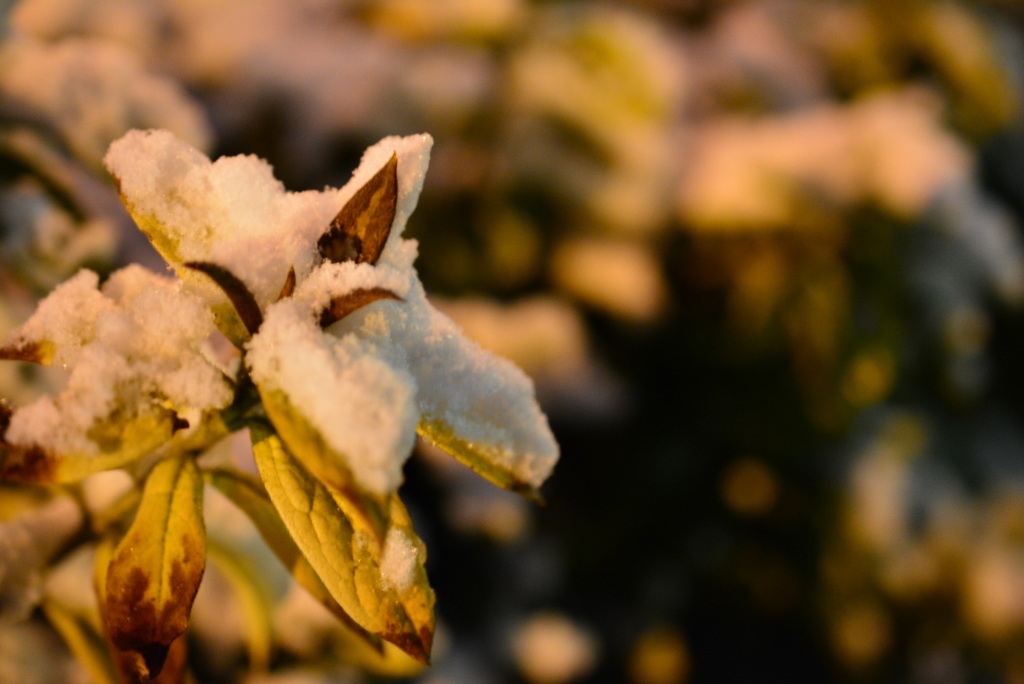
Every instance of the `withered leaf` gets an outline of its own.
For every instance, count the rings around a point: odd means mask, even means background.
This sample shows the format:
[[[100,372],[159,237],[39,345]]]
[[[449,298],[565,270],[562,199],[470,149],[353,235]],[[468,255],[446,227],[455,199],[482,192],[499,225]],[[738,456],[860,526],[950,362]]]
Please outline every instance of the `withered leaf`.
[[[361,308],[379,300],[386,299],[404,301],[400,296],[384,288],[360,288],[338,297],[333,298],[328,306],[321,314],[319,323],[321,328],[325,328],[347,316]]]
[[[296,286],[296,275],[294,267],[290,267],[288,274],[287,274],[285,282],[278,297],[278,301],[288,298],[293,294]]]
[[[3,439],[9,426],[11,417],[14,413],[6,399],[0,399],[0,444],[3,444]]]
[[[402,586],[391,585],[382,572],[385,543],[369,528],[367,519],[353,513],[350,501],[307,471],[287,450],[279,437],[267,426],[254,425],[251,429],[256,462],[270,498],[295,542],[335,599],[360,626],[392,643],[421,663],[428,663],[434,628],[434,593],[427,582],[422,544],[414,535],[404,508],[396,495],[389,496],[389,533],[396,528],[417,548]]]
[[[254,296],[240,279],[224,267],[208,262],[199,262],[192,261],[184,263],[185,267],[206,274],[218,285],[231,302],[250,335],[255,334],[262,324],[262,313]]]
[[[30,362],[48,366],[52,361],[55,351],[54,345],[47,341],[21,341],[14,341],[7,345],[0,348],[0,360],[10,360]]]
[[[332,221],[328,230],[318,241],[319,253],[325,260],[338,263],[349,261],[373,264],[377,262],[389,236],[397,209],[397,154],[393,154],[389,160],[376,174],[349,199]]]
[[[138,512],[129,530],[113,552],[105,582],[105,601],[102,611],[108,636],[118,650],[138,653],[143,659],[149,678],[154,678],[162,669],[170,647],[186,630],[192,605],[205,569],[206,541],[202,515],[202,476],[194,461],[186,455],[165,458],[158,463],[147,478]]]

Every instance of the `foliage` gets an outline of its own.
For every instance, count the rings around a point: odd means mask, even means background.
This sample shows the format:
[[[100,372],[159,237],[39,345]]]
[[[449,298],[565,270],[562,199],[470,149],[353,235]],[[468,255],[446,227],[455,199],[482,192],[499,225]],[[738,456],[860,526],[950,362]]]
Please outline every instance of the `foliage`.
[[[557,458],[557,448],[522,372],[466,341],[449,320],[428,305],[412,267],[416,245],[399,237],[418,196],[429,154],[430,137],[388,138],[368,151],[351,184],[339,190],[293,195],[281,191],[262,162],[239,158],[213,163],[166,132],[133,132],[113,145],[107,157],[127,209],[183,280],[170,280],[133,266],[111,275],[101,287],[95,274],[84,270],[52,293],[0,350],[0,359],[62,364],[72,372],[62,393],[13,409],[3,405],[0,457],[3,481],[73,487],[94,472],[125,467],[137,482],[109,506],[77,515],[64,542],[39,556],[36,573],[53,557],[84,546],[95,550],[98,616],[75,616],[55,598],[47,602],[47,615],[95,674],[116,671],[120,681],[181,681],[188,669],[183,638],[206,565],[207,543],[203,511],[204,482],[218,488],[245,513],[293,577],[378,654],[364,665],[387,671],[397,656],[381,644],[389,641],[421,664],[429,661],[435,626],[433,593],[424,570],[426,551],[397,492],[415,429],[491,480],[534,497]],[[251,433],[258,476],[242,467],[203,466],[202,454],[237,431]],[[263,212],[236,223],[218,213],[247,201]],[[342,209],[317,232],[312,223],[340,197]],[[219,335],[233,345],[221,359],[209,340]],[[111,649],[109,662],[94,646],[105,639]],[[272,298],[265,293],[267,282],[279,283]]]

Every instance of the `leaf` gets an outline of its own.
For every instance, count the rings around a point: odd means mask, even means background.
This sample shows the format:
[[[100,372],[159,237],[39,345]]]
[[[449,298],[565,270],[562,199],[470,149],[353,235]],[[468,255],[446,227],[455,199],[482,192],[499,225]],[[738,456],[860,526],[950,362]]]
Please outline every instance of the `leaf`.
[[[107,651],[103,638],[84,617],[76,614],[54,599],[46,599],[41,606],[48,621],[60,635],[77,661],[82,665],[95,684],[117,684],[117,676],[112,662]]]
[[[505,465],[508,460],[500,448],[481,442],[471,442],[461,438],[446,424],[439,420],[430,420],[424,417],[418,423],[417,432],[425,439],[455,458],[461,463],[494,484],[504,489],[518,493],[537,503],[544,503],[543,498],[537,488],[522,480],[516,472]]]
[[[422,305],[429,320],[420,324],[432,332],[428,335],[419,335],[417,352],[408,356],[410,369],[417,382],[417,401],[420,411],[417,429],[420,435],[498,486],[521,493],[534,500],[540,500],[539,487],[550,474],[559,457],[559,448],[546,418],[537,403],[533,383],[525,373],[509,361],[487,351],[465,336],[450,318],[429,306],[421,291],[410,296],[412,310]],[[410,331],[400,331],[399,335],[408,337]]]
[[[294,292],[296,285],[296,275],[294,267],[290,267],[284,284],[278,297],[278,301],[291,297]]]
[[[252,564],[241,553],[214,539],[209,539],[207,549],[209,560],[227,581],[234,592],[243,613],[247,638],[250,669],[260,672],[265,672],[269,665],[272,647],[272,600],[267,589]]]
[[[182,264],[187,268],[206,274],[218,285],[231,302],[250,336],[256,333],[262,324],[262,313],[253,295],[242,281],[227,269],[216,264],[208,262],[199,262],[191,261]]]
[[[136,652],[141,656],[150,678],[160,672],[171,645],[187,628],[190,611],[205,568],[206,541],[202,515],[202,477],[194,461],[187,454],[163,459],[154,468],[147,479],[139,509],[130,528],[113,553],[105,583],[104,619],[110,640],[118,650]]]
[[[71,453],[57,454],[34,445],[28,446],[8,444],[3,438],[4,430],[0,430],[0,479],[13,482],[38,483],[68,483],[78,481],[93,473],[125,466],[152,452],[172,438],[174,432],[182,427],[181,421],[172,410],[155,408],[150,411],[136,416],[125,422],[110,420],[98,422],[88,433],[88,437],[98,448],[98,453],[86,454]],[[0,428],[5,428],[4,419],[0,414]]]
[[[297,583],[305,589],[363,641],[376,651],[381,649],[381,640],[359,626],[336,601],[308,561],[299,549],[270,499],[261,479],[236,471],[217,469],[206,473],[208,480],[247,515],[268,545],[282,563],[291,573]]]
[[[390,497],[392,523],[387,535],[402,535],[414,553],[408,560],[409,571],[400,585],[390,584],[382,571],[385,544],[365,525],[365,519],[351,515],[350,502],[339,493],[316,479],[286,449],[278,436],[266,426],[255,425],[251,428],[257,464],[271,500],[296,543],[338,603],[359,625],[391,642],[420,662],[428,662],[434,628],[434,594],[427,581],[424,566],[425,554],[409,523],[407,514],[396,494]]]
[[[382,540],[387,527],[388,505],[386,498],[367,492],[358,486],[344,459],[331,448],[316,429],[302,414],[293,407],[284,393],[280,391],[259,389],[260,396],[268,418],[292,455],[319,480],[329,485],[349,502],[353,510],[352,514],[360,518]]]
[[[182,684],[186,681],[187,667],[187,640],[183,635],[173,642],[159,674],[155,679],[151,679],[149,670],[142,656],[138,652],[119,650],[111,641],[106,625],[105,611],[107,595],[106,591],[108,571],[116,544],[112,537],[107,536],[101,539],[97,547],[94,562],[94,583],[99,605],[101,622],[104,628],[104,636],[121,683],[149,682],[147,684]]]
[[[178,241],[171,237],[171,233],[156,216],[143,214],[138,211],[134,203],[129,200],[122,189],[121,179],[115,174],[111,174],[121,201],[142,233],[146,236],[157,251],[168,263],[177,267],[182,261]]]
[[[43,365],[51,365],[57,347],[52,342],[44,340],[40,341],[30,341],[18,340],[0,348],[0,360],[10,360],[31,362]]]
[[[353,313],[361,308],[379,300],[386,299],[404,301],[400,296],[384,288],[376,287],[374,288],[363,288],[357,289],[338,297],[333,298],[326,309],[321,313],[319,324],[321,328],[325,328]]]
[[[376,264],[386,243],[395,218],[397,206],[397,154],[393,154],[389,160],[376,174],[349,199],[332,221],[328,230],[317,242],[319,252],[325,260],[337,263],[348,261]]]

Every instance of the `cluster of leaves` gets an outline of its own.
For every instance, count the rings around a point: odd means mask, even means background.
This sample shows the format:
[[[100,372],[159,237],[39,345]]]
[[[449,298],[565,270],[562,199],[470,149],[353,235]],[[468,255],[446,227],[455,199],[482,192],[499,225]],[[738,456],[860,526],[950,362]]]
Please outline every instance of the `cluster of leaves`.
[[[95,542],[95,583],[103,636],[85,622],[49,610],[48,617],[96,681],[180,681],[188,667],[184,635],[206,565],[207,541],[203,516],[204,485],[214,486],[247,515],[272,551],[295,579],[384,661],[397,655],[386,641],[423,664],[429,661],[434,632],[434,595],[424,569],[426,551],[397,492],[369,490],[284,392],[252,380],[246,364],[247,343],[262,327],[265,313],[244,281],[226,267],[209,261],[180,261],[173,240],[155,218],[140,214],[131,198],[122,193],[122,201],[159,252],[182,273],[198,274],[214,282],[231,304],[214,311],[218,327],[241,356],[228,382],[234,396],[224,409],[203,411],[198,424],[181,416],[170,403],[120,413],[92,425],[88,438],[99,447],[99,454],[62,453],[5,439],[14,413],[8,404],[0,401],[0,471],[4,483],[59,485],[74,493],[77,482],[97,471],[126,468],[140,483],[72,536],[66,547]],[[395,220],[399,194],[399,156],[395,155],[350,197],[315,245],[321,264],[378,264]],[[418,426],[420,433],[496,484],[538,498],[535,484],[524,480],[483,443],[458,436],[447,423],[423,415]],[[406,305],[402,296],[383,287],[356,288],[333,298],[316,315],[321,330],[382,299]],[[240,430],[249,430],[258,474],[196,460],[213,446]],[[0,352],[0,359],[52,364],[60,349],[54,341],[16,332]],[[296,271],[293,267],[281,287],[278,302],[291,298],[297,289]]]

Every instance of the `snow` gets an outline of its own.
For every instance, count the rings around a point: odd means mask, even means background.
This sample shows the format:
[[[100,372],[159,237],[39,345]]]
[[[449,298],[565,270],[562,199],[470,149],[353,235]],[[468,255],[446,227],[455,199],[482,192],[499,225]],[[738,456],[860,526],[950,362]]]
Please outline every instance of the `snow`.
[[[415,577],[415,572],[418,562],[418,549],[412,540],[398,527],[391,527],[386,535],[380,561],[380,570],[384,587],[400,592],[410,587]]]
[[[401,468],[414,446],[417,411],[415,405],[415,381],[404,369],[394,367],[375,354],[375,346],[353,335],[338,339],[323,333],[311,315],[311,310],[298,301],[287,300],[271,308],[258,335],[249,343],[247,360],[253,381],[263,389],[284,391],[289,401],[322,436],[326,442],[347,464],[362,487],[379,494],[395,491],[401,482]]]
[[[53,343],[58,349],[54,360],[72,370],[65,387],[57,397],[46,396],[15,411],[5,437],[11,444],[34,445],[59,453],[94,454],[99,450],[88,434],[92,426],[114,415],[135,415],[154,405],[168,404],[188,419],[207,409],[226,407],[233,395],[225,378],[204,352],[206,341],[215,330],[213,316],[198,298],[184,291],[180,281],[158,276],[138,266],[130,266],[113,274],[99,290],[97,275],[85,269],[48,296],[26,324],[12,332],[12,341]]]
[[[519,369],[470,342],[452,321],[429,306],[414,267],[418,244],[401,236],[422,189],[433,140],[427,135],[388,137],[368,149],[349,183],[340,189],[287,193],[266,162],[253,156],[228,157],[213,161],[165,131],[133,131],[113,144],[104,162],[118,180],[127,207],[178,270],[187,260],[208,261],[228,269],[250,289],[263,313],[263,325],[246,344],[246,362],[253,380],[264,391],[279,391],[348,466],[360,487],[381,495],[395,491],[402,481],[402,466],[414,447],[416,427],[422,419],[439,424],[465,443],[480,445],[495,464],[535,488],[548,476],[558,455],[557,445],[535,400],[532,383]],[[398,158],[396,218],[377,264],[322,262],[315,244],[343,205],[394,155]],[[402,299],[377,300],[321,331],[320,314],[332,299],[357,291],[380,288]],[[208,306],[223,302],[224,296],[205,278],[198,278],[185,269],[182,296],[194,304],[197,296]],[[164,374],[161,390],[176,399],[192,398],[199,376],[192,370]],[[293,267],[298,281],[293,296],[277,301],[283,282]],[[155,332],[144,344],[161,350],[161,316],[149,323]]]

